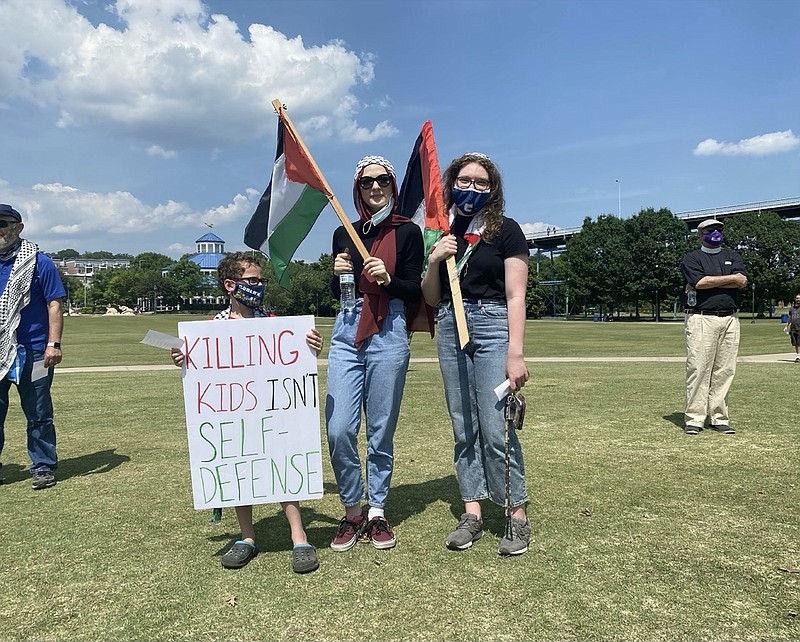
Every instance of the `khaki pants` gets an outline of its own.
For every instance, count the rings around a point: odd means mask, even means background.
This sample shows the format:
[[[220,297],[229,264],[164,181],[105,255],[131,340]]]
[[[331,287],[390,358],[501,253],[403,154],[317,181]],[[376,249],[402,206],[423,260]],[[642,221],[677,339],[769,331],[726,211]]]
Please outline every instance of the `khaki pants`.
[[[740,326],[737,316],[719,317],[694,314],[686,316],[685,331],[687,353],[686,366],[686,391],[685,424],[694,426],[703,427],[708,416],[711,426],[729,425],[727,396],[734,377],[740,337]]]

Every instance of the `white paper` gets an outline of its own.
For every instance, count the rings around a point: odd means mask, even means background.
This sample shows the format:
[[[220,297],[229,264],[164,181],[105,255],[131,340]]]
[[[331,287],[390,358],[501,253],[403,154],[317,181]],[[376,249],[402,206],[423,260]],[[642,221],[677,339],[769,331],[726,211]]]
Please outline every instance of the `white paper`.
[[[193,494],[195,508],[214,508],[319,498],[323,496],[323,466],[321,442],[317,357],[306,341],[306,335],[314,326],[313,316],[241,319],[231,322],[190,321],[178,323],[178,333],[185,341],[185,359],[182,374]]]
[[[173,348],[182,349],[184,345],[183,341],[177,337],[150,329],[146,334],[141,343],[155,347],[172,350]]]
[[[34,361],[32,368],[31,375],[31,382],[36,381],[47,376],[49,372],[49,368],[45,368],[44,363],[44,359],[38,361]]]
[[[502,401],[510,390],[510,381],[511,380],[507,379],[493,390],[498,399],[498,401]]]

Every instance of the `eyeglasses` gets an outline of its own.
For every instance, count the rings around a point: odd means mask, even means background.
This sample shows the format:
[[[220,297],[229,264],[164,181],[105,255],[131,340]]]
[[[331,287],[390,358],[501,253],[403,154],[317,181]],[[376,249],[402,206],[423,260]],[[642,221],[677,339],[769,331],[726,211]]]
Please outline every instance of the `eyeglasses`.
[[[18,221],[12,220],[13,221],[5,220],[0,220],[0,228],[5,228],[10,226],[15,225],[19,222]]]
[[[249,285],[263,285],[265,282],[265,278],[252,276],[250,277],[240,277],[240,281],[245,283]]]
[[[377,182],[380,187],[386,187],[391,184],[391,179],[389,174],[383,174],[375,177],[369,176],[364,176],[359,179],[358,183],[361,189],[371,189],[374,182]]]
[[[472,184],[478,191],[486,191],[490,189],[491,183],[489,180],[480,178],[472,179],[465,176],[460,176],[455,179],[456,186],[461,189],[468,189]]]

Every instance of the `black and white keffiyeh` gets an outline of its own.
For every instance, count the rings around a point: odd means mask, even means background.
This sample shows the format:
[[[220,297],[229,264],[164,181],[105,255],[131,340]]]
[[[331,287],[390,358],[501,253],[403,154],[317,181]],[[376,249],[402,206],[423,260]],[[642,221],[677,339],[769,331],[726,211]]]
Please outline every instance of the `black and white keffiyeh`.
[[[16,333],[20,320],[21,310],[29,303],[33,274],[36,266],[38,249],[37,245],[27,240],[22,240],[19,248],[6,286],[0,297],[0,378],[4,378],[17,358],[17,346]]]
[[[213,320],[226,320],[230,318],[231,309],[230,305],[227,309],[223,310],[216,314]],[[266,310],[262,307],[258,308],[254,308],[253,310],[255,318],[259,318],[268,317],[269,315]]]

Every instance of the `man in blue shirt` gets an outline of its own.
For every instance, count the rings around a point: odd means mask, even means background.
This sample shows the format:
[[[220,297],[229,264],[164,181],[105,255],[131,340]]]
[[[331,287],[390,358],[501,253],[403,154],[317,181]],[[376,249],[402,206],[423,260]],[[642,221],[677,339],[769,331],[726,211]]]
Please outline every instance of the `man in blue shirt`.
[[[63,322],[61,300],[66,294],[58,271],[51,259],[39,251],[35,244],[19,237],[24,227],[21,214],[9,205],[0,203],[0,454],[5,442],[5,421],[9,406],[9,391],[12,383],[16,384],[27,423],[27,441],[29,455],[31,459],[32,487],[36,490],[52,487],[55,483],[54,471],[57,465],[56,440],[51,392],[54,368],[62,360],[61,341]]]

